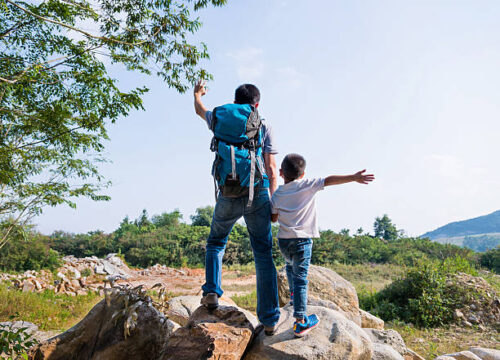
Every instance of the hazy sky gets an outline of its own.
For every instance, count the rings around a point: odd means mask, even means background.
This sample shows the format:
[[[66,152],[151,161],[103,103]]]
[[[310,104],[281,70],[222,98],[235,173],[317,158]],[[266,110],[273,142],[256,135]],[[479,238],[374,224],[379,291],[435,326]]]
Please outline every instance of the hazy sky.
[[[232,101],[235,87],[244,82],[254,82],[261,90],[260,114],[272,124],[279,149],[278,164],[287,153],[296,152],[305,156],[308,162],[306,177],[321,177],[333,174],[347,174],[365,168],[376,175],[376,181],[368,186],[353,184],[330,187],[318,194],[319,223],[322,229],[363,228],[371,231],[375,217],[386,213],[410,235],[418,235],[449,222],[482,215],[500,209],[500,1],[351,1],[319,1],[229,0],[226,7],[205,10],[199,13],[205,27],[195,35],[195,41],[205,41],[212,58],[203,65],[216,77],[204,99],[209,108]],[[134,113],[109,127],[111,139],[107,144],[107,157],[113,162],[102,167],[102,171],[114,185],[106,191],[113,199],[108,203],[79,200],[77,211],[66,207],[48,208],[35,222],[44,234],[59,229],[74,232],[96,230],[113,231],[127,214],[135,219],[145,207],[151,215],[178,208],[187,220],[197,207],[214,204],[213,185],[210,173],[213,156],[209,149],[210,132],[193,110],[192,93],[178,94],[158,80],[115,70],[113,74],[127,88],[146,84],[151,90],[145,98],[146,111]]]

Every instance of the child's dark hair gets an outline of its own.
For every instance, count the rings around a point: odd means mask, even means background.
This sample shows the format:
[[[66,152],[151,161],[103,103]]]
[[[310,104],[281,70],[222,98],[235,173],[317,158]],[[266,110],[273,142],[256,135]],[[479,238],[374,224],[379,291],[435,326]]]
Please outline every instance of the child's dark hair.
[[[238,87],[235,92],[235,104],[247,104],[254,105],[260,102],[260,92],[256,86],[251,84],[243,84]]]
[[[293,153],[285,156],[282,162],[281,167],[284,176],[286,180],[292,181],[297,179],[303,175],[305,170],[306,164],[306,160],[302,156],[298,154]]]

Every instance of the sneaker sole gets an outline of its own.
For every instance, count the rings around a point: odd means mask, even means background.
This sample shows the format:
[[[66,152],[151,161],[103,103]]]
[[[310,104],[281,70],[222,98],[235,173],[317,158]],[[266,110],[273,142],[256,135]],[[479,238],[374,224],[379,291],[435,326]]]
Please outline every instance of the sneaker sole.
[[[318,322],[313,326],[307,329],[306,329],[299,333],[296,333],[294,330],[294,335],[297,337],[302,337],[309,333],[310,331],[314,329],[319,325],[320,321],[318,318]]]

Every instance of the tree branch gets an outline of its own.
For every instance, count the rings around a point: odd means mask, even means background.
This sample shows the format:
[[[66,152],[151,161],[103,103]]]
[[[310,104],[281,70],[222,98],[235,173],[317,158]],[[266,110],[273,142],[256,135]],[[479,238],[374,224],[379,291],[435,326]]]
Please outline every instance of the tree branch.
[[[165,25],[164,23],[151,37],[146,40],[144,40],[134,43],[130,43],[123,41],[111,38],[100,36],[94,35],[86,31],[58,21],[38,15],[25,8],[24,8],[10,0],[5,1],[9,3],[30,15],[35,17],[41,20],[49,22],[66,28],[81,33],[90,38],[101,40],[107,42],[112,42],[117,43],[122,45],[133,46],[137,46],[146,43],[158,34]]]

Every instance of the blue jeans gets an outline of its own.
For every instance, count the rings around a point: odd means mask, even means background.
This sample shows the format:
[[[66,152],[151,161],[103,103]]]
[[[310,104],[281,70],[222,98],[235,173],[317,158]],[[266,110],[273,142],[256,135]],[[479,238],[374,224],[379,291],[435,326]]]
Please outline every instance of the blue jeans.
[[[312,251],[312,239],[308,238],[298,238],[296,239],[279,239],[279,248],[286,262],[286,272],[290,291],[293,295],[294,317],[298,319],[302,319],[306,317],[307,301],[308,279],[307,281],[308,270],[310,263]]]
[[[277,281],[277,274],[272,255],[273,240],[271,230],[271,210],[268,189],[262,189],[256,192],[252,206],[247,208],[248,197],[234,198],[229,198],[219,195],[215,208],[209,236],[207,240],[205,269],[206,273],[206,283],[202,286],[203,294],[216,293],[221,296],[223,292],[221,288],[221,273],[222,261],[229,233],[236,222],[243,216],[247,226],[250,237],[250,241],[255,261],[257,289],[257,315],[260,322],[267,326],[273,326],[278,322],[280,314],[278,298]]]

